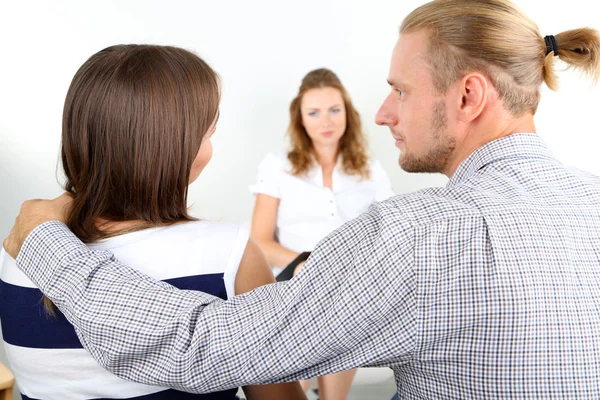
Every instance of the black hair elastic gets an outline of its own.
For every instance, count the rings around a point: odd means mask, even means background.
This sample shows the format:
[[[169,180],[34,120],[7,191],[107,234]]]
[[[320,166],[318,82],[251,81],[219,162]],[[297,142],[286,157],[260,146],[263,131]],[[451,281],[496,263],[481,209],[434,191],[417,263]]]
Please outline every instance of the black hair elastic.
[[[544,37],[544,38],[546,45],[546,54],[547,56],[550,52],[554,52],[554,56],[558,56],[558,46],[555,38],[553,35],[549,35]]]

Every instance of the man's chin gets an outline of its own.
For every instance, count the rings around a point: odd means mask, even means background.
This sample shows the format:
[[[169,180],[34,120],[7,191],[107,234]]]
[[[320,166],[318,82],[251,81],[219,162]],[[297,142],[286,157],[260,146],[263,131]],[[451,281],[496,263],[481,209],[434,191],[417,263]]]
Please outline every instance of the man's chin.
[[[419,160],[403,157],[402,158],[402,154],[399,158],[399,165],[402,170],[409,173],[440,173],[441,171],[439,167],[433,165],[429,165],[426,163]]]
[[[420,172],[418,167],[420,163],[418,162],[412,158],[407,156],[405,152],[401,152],[398,161],[398,163],[400,167],[403,171],[411,173],[416,172]]]

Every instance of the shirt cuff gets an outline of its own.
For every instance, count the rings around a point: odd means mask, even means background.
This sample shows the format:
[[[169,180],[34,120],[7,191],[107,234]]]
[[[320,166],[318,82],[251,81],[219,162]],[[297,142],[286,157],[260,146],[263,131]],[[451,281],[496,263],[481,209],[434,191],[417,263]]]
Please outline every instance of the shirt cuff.
[[[52,278],[60,266],[82,254],[89,251],[86,245],[72,233],[64,223],[57,221],[50,221],[36,227],[29,235],[24,242],[16,260],[18,267],[44,292],[50,289],[49,285],[54,283]]]
[[[272,186],[274,185],[269,185],[262,182],[257,183],[257,184],[249,186],[249,190],[252,195],[263,194],[276,198],[280,198],[280,196],[278,188],[274,187]]]

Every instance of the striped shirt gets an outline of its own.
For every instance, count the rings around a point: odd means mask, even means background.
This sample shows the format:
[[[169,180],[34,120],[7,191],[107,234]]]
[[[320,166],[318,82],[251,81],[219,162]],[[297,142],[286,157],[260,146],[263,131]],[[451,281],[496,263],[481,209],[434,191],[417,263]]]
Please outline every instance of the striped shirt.
[[[50,317],[44,310],[41,291],[17,268],[13,259],[2,250],[0,254],[0,320],[6,353],[24,399],[138,399],[151,400],[174,399],[235,399],[236,389],[204,396],[185,393],[158,386],[145,385],[124,380],[103,369],[82,346],[73,327],[59,311],[55,317]],[[182,289],[200,290],[223,299],[234,296],[234,279],[248,239],[248,232],[235,225],[205,222],[189,222],[168,227],[152,228],[107,239],[89,246],[95,250],[110,250],[122,261],[148,275]],[[142,312],[132,317],[132,321],[142,321],[147,317]],[[136,301],[135,289],[125,293],[131,300]],[[110,336],[112,329],[102,332]]]

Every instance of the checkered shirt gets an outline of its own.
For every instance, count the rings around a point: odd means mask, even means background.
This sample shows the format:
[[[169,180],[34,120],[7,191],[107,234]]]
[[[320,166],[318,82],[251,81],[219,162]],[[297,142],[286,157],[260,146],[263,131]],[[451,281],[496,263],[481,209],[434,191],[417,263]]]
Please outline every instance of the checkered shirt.
[[[336,230],[318,244],[300,274],[290,281],[266,286],[224,302],[201,292],[182,291],[152,279],[118,262],[110,252],[88,250],[63,224],[55,221],[38,226],[26,241],[17,260],[20,267],[43,290],[75,326],[83,344],[103,367],[126,379],[194,392],[206,392],[252,384],[297,380],[362,366],[388,366],[394,369],[398,392],[403,399],[600,399],[600,178],[562,166],[549,152],[538,134],[516,134],[486,144],[464,160],[446,186],[398,196],[374,205],[364,214]]]

